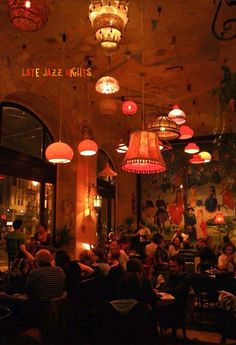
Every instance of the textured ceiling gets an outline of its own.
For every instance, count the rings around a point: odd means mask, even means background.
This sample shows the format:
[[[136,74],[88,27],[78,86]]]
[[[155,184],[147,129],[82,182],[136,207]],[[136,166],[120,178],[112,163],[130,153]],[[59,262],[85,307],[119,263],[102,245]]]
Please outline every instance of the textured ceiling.
[[[187,122],[194,130],[198,136],[226,132],[234,132],[236,127],[236,113],[228,109],[222,116],[218,99],[218,89],[220,81],[223,77],[222,65],[228,66],[232,72],[236,71],[236,39],[225,41],[219,40],[213,35],[211,27],[214,15],[219,1],[203,0],[149,0],[143,1],[143,38],[140,30],[141,25],[140,0],[132,0],[129,6],[129,21],[122,39],[119,51],[111,57],[110,74],[118,79],[120,86],[120,90],[114,97],[118,105],[118,110],[112,117],[112,122],[120,126],[119,131],[126,131],[125,127],[134,129],[142,126],[142,85],[141,81],[143,77],[144,85],[145,123],[152,120],[156,115],[168,110],[172,104],[178,104],[187,113]],[[25,66],[36,67],[62,67],[62,42],[61,35],[64,31],[68,37],[65,47],[65,67],[92,65],[92,84],[96,83],[97,79],[107,73],[108,63],[106,56],[95,39],[88,16],[89,0],[51,0],[50,5],[50,18],[46,26],[41,30],[37,32],[26,33],[14,28],[10,22],[3,0],[0,6],[0,61],[1,65],[0,94],[2,100],[9,91],[16,90],[35,92],[46,97],[50,97],[55,102],[58,95],[58,86],[42,78],[35,80],[20,77],[21,68]],[[78,78],[66,80],[67,86],[71,91],[75,102],[82,102],[86,99],[84,91],[84,81]],[[131,119],[125,119],[121,112],[122,97],[126,98],[130,95],[139,104],[139,112]],[[216,26],[218,31],[222,32],[222,24],[228,18],[236,18],[236,6],[229,6],[223,0]],[[103,96],[97,95],[92,85],[90,97],[95,103],[95,109]],[[140,61],[143,42],[143,67]],[[236,27],[232,25],[232,32]]]

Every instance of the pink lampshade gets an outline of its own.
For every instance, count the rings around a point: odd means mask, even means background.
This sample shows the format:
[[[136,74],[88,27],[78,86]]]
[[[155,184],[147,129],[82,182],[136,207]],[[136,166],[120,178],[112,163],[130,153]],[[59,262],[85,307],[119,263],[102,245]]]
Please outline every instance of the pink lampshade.
[[[129,172],[140,174],[160,173],[166,170],[166,167],[160,151],[158,135],[154,132],[150,131],[136,131],[130,134],[130,140],[128,150],[124,159],[122,163],[122,169]]]
[[[195,143],[191,142],[192,143],[188,143],[185,147],[184,150],[185,152],[190,154],[194,154],[199,152],[199,148]]]
[[[54,143],[53,143],[47,147],[45,154],[48,161],[52,163],[68,163],[72,160],[73,156],[73,151],[71,147],[67,144],[63,142],[59,141]]]
[[[168,117],[179,125],[180,125],[184,123],[185,123],[186,119],[186,114],[180,109],[178,105],[174,105],[171,111],[169,112]]]
[[[194,131],[188,126],[181,126],[180,129],[180,135],[179,139],[183,140],[192,138],[194,134]]]
[[[128,100],[129,101],[125,101],[122,106],[122,112],[126,115],[134,115],[137,111],[138,108],[136,103],[134,101]]]
[[[94,141],[90,139],[84,139],[86,140],[82,140],[78,145],[78,152],[83,156],[91,156],[96,154],[98,149],[98,146],[95,141]]]
[[[194,154],[192,158],[188,161],[190,161],[190,163],[195,164],[200,164],[204,163],[204,158],[203,160],[199,154]]]

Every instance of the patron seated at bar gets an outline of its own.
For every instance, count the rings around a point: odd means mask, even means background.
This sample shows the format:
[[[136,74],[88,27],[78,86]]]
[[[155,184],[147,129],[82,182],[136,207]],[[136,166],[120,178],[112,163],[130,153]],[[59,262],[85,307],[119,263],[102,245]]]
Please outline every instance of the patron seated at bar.
[[[200,257],[200,262],[199,267],[200,271],[204,271],[210,269],[210,268],[215,266],[217,262],[217,260],[216,256],[214,252],[211,248],[207,246],[207,239],[201,238],[199,239],[198,240],[198,255],[196,255]]]

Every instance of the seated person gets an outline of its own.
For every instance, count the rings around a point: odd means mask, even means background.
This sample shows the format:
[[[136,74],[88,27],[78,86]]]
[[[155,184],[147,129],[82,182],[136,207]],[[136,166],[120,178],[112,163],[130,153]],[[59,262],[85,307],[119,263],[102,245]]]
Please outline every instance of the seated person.
[[[23,232],[23,221],[18,219],[14,221],[13,222],[13,227],[14,231],[6,235],[6,241],[11,240],[18,240],[18,243],[17,241],[13,241],[19,244],[16,244],[15,253],[15,257],[19,255],[20,256],[29,260],[29,261],[31,265],[34,261],[34,257],[31,254],[26,248],[26,244],[25,246],[26,241],[25,236]]]
[[[181,236],[177,236],[173,238],[170,245],[168,249],[168,253],[169,257],[170,257],[174,255],[179,254],[179,251],[182,247],[183,249],[183,237]]]
[[[157,243],[159,239],[163,239],[163,236],[161,234],[157,233],[152,236],[151,243],[146,245],[145,250],[145,254],[148,258],[149,256],[153,257],[156,249],[157,249],[158,245]]]
[[[120,251],[119,249],[115,249],[110,252],[109,263],[110,261],[110,269],[108,274],[106,278],[106,285],[105,283],[106,291],[106,299],[110,300],[114,300],[117,296],[117,291],[116,291],[118,283],[120,279],[125,273],[124,267],[120,264],[119,260],[120,256]]]
[[[107,263],[107,259],[105,253],[103,249],[98,247],[96,247],[92,249],[93,255],[94,253],[93,260],[93,266],[96,266],[100,268],[101,272],[104,276],[107,276],[109,272],[110,268],[109,264]]]
[[[165,249],[165,242],[163,239],[159,239],[157,242],[158,246],[154,254],[154,267],[155,271],[165,271],[169,269],[168,266],[168,254],[166,250]]]
[[[223,250],[223,254],[221,254],[218,258],[218,266],[219,270],[223,271],[234,272],[236,269],[236,259],[235,246],[231,243],[227,243],[229,244],[226,244]]]
[[[48,229],[47,228],[46,224],[42,223],[39,223],[38,226],[36,234],[34,236],[34,240],[38,242],[38,244],[43,246],[50,245],[51,243],[51,237]]]
[[[214,266],[215,266],[217,261],[216,256],[214,252],[211,248],[207,246],[207,240],[204,238],[200,238],[198,241],[198,252],[197,256],[201,257],[200,258],[200,263],[199,265],[200,271],[204,271],[209,269]]]
[[[143,302],[153,307],[154,307],[157,300],[159,299],[154,292],[149,281],[143,277],[143,269],[141,261],[137,259],[130,259],[127,263],[127,273],[123,276],[121,278],[118,284],[117,293],[119,298],[132,298],[140,302]]]

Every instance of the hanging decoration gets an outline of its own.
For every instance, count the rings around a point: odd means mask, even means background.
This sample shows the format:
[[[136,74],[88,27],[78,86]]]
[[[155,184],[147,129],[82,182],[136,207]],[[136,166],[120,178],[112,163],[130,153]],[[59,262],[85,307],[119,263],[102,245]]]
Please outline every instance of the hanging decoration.
[[[207,163],[211,161],[211,154],[209,152],[203,151],[199,153],[200,157],[204,160],[204,163]]]
[[[91,156],[96,154],[98,149],[98,145],[97,144],[94,140],[90,139],[84,139],[86,140],[82,140],[78,145],[78,152],[83,156]]]
[[[48,20],[49,14],[49,9],[46,0],[7,0],[7,6],[10,19],[13,25],[17,28],[23,31],[30,32],[41,30],[46,24]]]
[[[69,163],[73,158],[73,151],[71,147],[67,144],[61,141],[57,141],[59,142],[55,142],[48,146],[46,150],[45,155],[48,161],[55,164],[62,163]]]
[[[157,135],[155,132],[147,131],[136,131],[130,134],[130,140],[127,153],[122,163],[122,169],[129,172],[140,174],[160,173],[166,170],[166,167],[160,151],[159,144],[159,140]]]
[[[168,117],[179,125],[180,125],[186,122],[186,114],[180,109],[178,105],[174,105],[171,111],[169,112]]]
[[[195,143],[191,142],[192,143],[189,143],[185,146],[184,151],[185,152],[191,154],[195,154],[199,152],[199,148]]]
[[[93,30],[94,30],[96,39],[98,40],[106,55],[111,55],[118,50],[120,41],[125,28],[128,21],[128,1],[124,0],[91,0],[91,3],[89,7],[89,18],[91,22]]]
[[[116,151],[119,153],[126,153],[128,149],[128,148],[125,142],[121,139],[118,145],[117,146]]]
[[[162,140],[172,140],[176,139],[180,136],[180,132],[179,125],[175,122],[165,115],[161,115],[163,116],[156,117],[158,118],[148,124],[148,130],[150,131],[154,131],[158,133],[158,137]]]
[[[138,108],[136,103],[134,101],[128,100],[126,101],[122,104],[122,112],[126,115],[132,115],[136,114]]]
[[[117,109],[117,103],[115,99],[111,98],[104,98],[100,100],[98,105],[99,107],[100,112],[105,115],[111,115],[115,113],[116,113]]]
[[[102,94],[110,94],[118,92],[120,87],[119,86],[118,81],[114,78],[110,76],[104,76],[97,81],[96,86],[96,91]]]
[[[194,131],[188,126],[181,126],[180,129],[180,135],[179,139],[184,140],[192,138],[194,134]]]
[[[115,171],[114,172],[107,161],[105,168],[102,171],[98,173],[98,176],[103,177],[112,177],[117,176],[117,173]]]
[[[192,158],[188,161],[190,161],[190,163],[195,164],[200,164],[204,163],[204,161],[199,154],[194,154]]]

